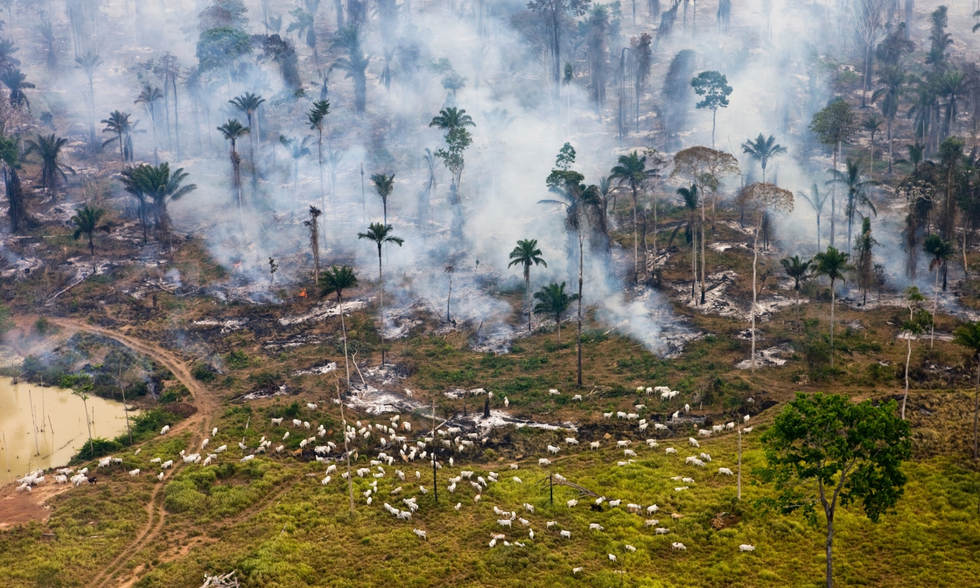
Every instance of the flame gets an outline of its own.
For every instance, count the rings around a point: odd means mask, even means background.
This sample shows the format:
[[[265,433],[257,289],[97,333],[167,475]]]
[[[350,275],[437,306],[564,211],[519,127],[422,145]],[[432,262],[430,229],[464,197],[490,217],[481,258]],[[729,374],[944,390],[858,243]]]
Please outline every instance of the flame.
[[[307,294],[306,289],[304,289],[299,293],[299,297],[303,297],[303,298],[307,297]]]

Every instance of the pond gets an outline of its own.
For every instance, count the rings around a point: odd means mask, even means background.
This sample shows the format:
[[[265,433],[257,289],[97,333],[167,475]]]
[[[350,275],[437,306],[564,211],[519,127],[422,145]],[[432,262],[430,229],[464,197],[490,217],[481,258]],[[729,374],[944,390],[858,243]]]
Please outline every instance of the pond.
[[[64,466],[88,439],[83,401],[66,389],[48,388],[25,382],[14,383],[10,378],[0,377],[0,485],[8,483],[32,470]],[[122,403],[89,396],[87,403],[92,437],[111,439],[126,431],[125,416]]]

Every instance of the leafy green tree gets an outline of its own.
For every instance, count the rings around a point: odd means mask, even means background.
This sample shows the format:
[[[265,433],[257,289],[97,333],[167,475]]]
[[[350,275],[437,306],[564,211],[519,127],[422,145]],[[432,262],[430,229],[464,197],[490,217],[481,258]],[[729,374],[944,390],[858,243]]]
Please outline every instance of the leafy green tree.
[[[338,58],[331,67],[346,71],[346,77],[354,80],[355,113],[359,118],[364,116],[366,105],[366,70],[371,60],[363,52],[361,44],[360,31],[358,25],[339,29],[331,46],[331,50],[340,50],[346,52],[346,56]]]
[[[938,311],[939,281],[940,271],[945,263],[951,258],[954,252],[953,246],[951,242],[944,239],[939,234],[930,234],[925,240],[923,244],[924,251],[932,258],[930,262],[929,269],[935,273],[933,316],[930,339],[930,349],[934,347],[935,331],[935,318]]]
[[[847,158],[846,163],[846,171],[842,173],[833,169],[834,178],[827,183],[835,183],[847,189],[847,201],[845,212],[848,227],[847,232],[847,242],[848,248],[852,241],[852,230],[853,222],[859,206],[866,206],[872,214],[876,216],[876,210],[868,195],[868,189],[881,184],[875,180],[863,180],[859,162]]]
[[[796,398],[787,405],[762,437],[767,465],[761,472],[763,481],[774,486],[779,494],[774,498],[761,500],[760,504],[780,508],[784,513],[800,510],[811,524],[817,525],[817,506],[822,507],[826,525],[826,587],[833,587],[833,543],[835,532],[835,518],[839,508],[859,503],[866,516],[874,523],[896,506],[903,493],[907,479],[901,468],[902,462],[911,458],[911,429],[909,423],[897,417],[895,400],[875,405],[869,399],[858,404],[841,395],[796,393]]]
[[[561,68],[561,30],[564,25],[564,21],[567,15],[578,17],[584,15],[592,0],[530,0],[527,5],[528,10],[538,13],[543,17],[548,27],[550,36],[549,43],[553,61],[553,81],[556,91],[560,86],[562,73]]]
[[[977,369],[977,376],[975,394],[973,430],[973,459],[978,460],[978,415],[980,415],[980,322],[970,322],[957,328],[954,334],[953,342],[966,348]]]
[[[639,206],[639,193],[644,183],[651,175],[646,168],[647,156],[640,156],[636,150],[627,155],[620,155],[618,159],[618,165],[613,167],[609,176],[611,180],[616,180],[620,186],[625,185],[629,186],[631,193],[633,213],[634,267],[634,280],[638,282],[640,278],[639,268],[638,237],[638,226],[637,213]],[[656,255],[656,238],[654,238],[655,250],[654,254]],[[644,252],[644,268],[646,268],[645,251]],[[558,166],[561,167],[561,161]]]
[[[692,79],[691,84],[696,94],[704,98],[696,104],[696,109],[709,109],[713,112],[712,123],[712,150],[715,146],[715,138],[716,116],[718,108],[727,108],[729,104],[728,96],[733,92],[733,88],[728,85],[727,77],[719,72],[711,70],[702,72]]]
[[[853,266],[848,264],[849,254],[838,250],[830,245],[826,251],[817,253],[813,260],[816,264],[815,273],[829,278],[831,283],[830,287],[832,299],[831,306],[830,335],[831,359],[831,368],[833,368],[834,360],[833,354],[834,350],[834,330],[835,320],[834,315],[836,303],[835,292],[835,287],[837,280],[844,281],[846,272],[853,270]]]
[[[245,232],[243,209],[243,198],[240,172],[241,158],[236,148],[238,139],[250,133],[250,128],[242,126],[238,120],[234,119],[229,119],[225,124],[218,127],[217,129],[226,140],[230,142],[231,146],[230,158],[233,165],[233,185],[236,195],[237,202],[240,214],[240,222],[243,236]]]
[[[553,283],[541,288],[539,291],[534,293],[534,299],[538,300],[534,307],[533,312],[536,314],[544,314],[551,315],[556,320],[558,349],[561,349],[560,336],[560,331],[561,317],[569,308],[573,302],[579,300],[579,294],[573,294],[569,295],[565,291],[566,282],[562,282],[561,285]]]
[[[759,161],[763,175],[763,183],[766,183],[766,171],[769,160],[777,156],[787,152],[786,148],[780,145],[775,143],[775,137],[770,135],[767,139],[761,132],[756,139],[745,141],[742,146],[743,153],[748,155],[754,160]]]
[[[921,310],[918,306],[925,298],[916,286],[910,286],[905,291],[905,298],[908,304],[909,314],[909,320],[903,323],[903,330],[907,343],[907,356],[905,366],[905,392],[903,398],[901,410],[901,418],[905,421],[905,411],[909,389],[909,369],[912,351],[912,338],[925,332],[925,325],[932,322],[931,316],[925,311]]]
[[[196,50],[196,54],[199,64],[198,69],[202,72],[217,70],[227,73],[238,59],[250,54],[252,50],[250,35],[241,29],[230,27],[219,27],[203,31],[200,35]]]
[[[798,254],[790,258],[786,258],[779,260],[787,277],[794,281],[794,290],[796,294],[797,322],[799,323],[800,296],[801,286],[809,279],[811,266],[813,260],[802,260]]]
[[[65,171],[75,174],[74,169],[60,162],[63,148],[68,142],[66,138],[57,137],[53,134],[49,135],[38,134],[35,140],[25,140],[25,147],[24,156],[35,154],[40,158],[42,173],[42,187],[56,194],[57,190],[57,181],[59,177],[67,183],[67,176]]]
[[[383,216],[384,226],[387,226],[387,209],[388,199],[393,191],[394,185],[395,174],[390,175],[380,173],[371,175],[371,180],[376,192],[382,200],[383,206]]]
[[[549,267],[542,257],[542,251],[538,248],[536,239],[523,239],[517,241],[515,248],[510,252],[508,268],[518,265],[522,265],[527,301],[528,329],[529,333],[532,329],[531,320],[532,310],[531,306],[530,271],[532,265],[543,265]]]
[[[343,292],[357,287],[357,277],[352,267],[344,265],[340,267],[334,266],[323,272],[319,279],[319,283],[321,295],[336,294],[338,303],[338,313],[341,319],[344,348],[347,386],[350,390],[350,371],[347,338],[343,307]]]
[[[385,365],[384,318],[384,285],[382,261],[382,250],[386,244],[391,243],[402,246],[405,241],[401,238],[397,237],[392,234],[392,225],[377,223],[373,223],[369,225],[367,232],[362,233],[358,233],[358,238],[370,240],[376,244],[378,252],[379,264],[379,283],[380,287],[379,310],[381,325],[379,331],[381,340],[382,354],[382,365]]]
[[[823,109],[814,114],[809,127],[811,131],[816,134],[819,141],[833,150],[833,169],[836,175],[838,162],[841,152],[842,144],[856,133],[858,126],[857,117],[850,105],[841,98],[836,98]],[[831,247],[835,242],[836,189],[831,197]]]
[[[94,233],[99,230],[108,232],[109,226],[101,222],[106,213],[104,209],[96,207],[92,207],[87,204],[76,210],[76,215],[69,220],[76,227],[72,237],[77,240],[84,234],[87,238],[91,255],[94,256]]]

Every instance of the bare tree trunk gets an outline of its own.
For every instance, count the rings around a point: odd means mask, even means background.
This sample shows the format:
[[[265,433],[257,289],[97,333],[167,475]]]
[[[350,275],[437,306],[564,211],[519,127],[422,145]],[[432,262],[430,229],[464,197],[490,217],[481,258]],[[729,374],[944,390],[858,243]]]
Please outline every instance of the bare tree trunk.
[[[834,317],[835,311],[835,281],[831,280],[831,293],[832,297],[831,312],[830,337],[830,349],[831,351],[830,358],[831,370],[834,366],[834,327],[835,321]]]
[[[832,515],[829,515],[827,523],[828,525],[826,542],[825,546],[826,554],[826,588],[833,588],[833,575],[832,552],[832,548],[834,533],[834,525]]]

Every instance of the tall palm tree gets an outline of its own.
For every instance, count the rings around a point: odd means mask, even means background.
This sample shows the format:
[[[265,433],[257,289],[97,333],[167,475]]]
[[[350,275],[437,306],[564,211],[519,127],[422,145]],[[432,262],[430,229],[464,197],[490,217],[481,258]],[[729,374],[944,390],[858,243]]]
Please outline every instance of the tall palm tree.
[[[637,215],[639,191],[649,176],[646,166],[646,156],[640,157],[636,150],[628,155],[619,156],[617,165],[611,169],[610,179],[616,179],[619,185],[628,185],[631,191],[633,210],[634,264],[634,279],[638,282],[640,278],[639,269],[638,238],[637,228],[638,226]],[[654,254],[656,257],[656,227],[654,227]],[[644,268],[646,268],[645,255],[644,251]]]
[[[239,121],[235,119],[229,119],[224,125],[220,126],[217,130],[222,133],[223,137],[230,142],[231,146],[230,158],[233,165],[233,180],[236,197],[240,215],[240,222],[243,236],[245,233],[243,210],[243,199],[240,172],[241,158],[236,149],[238,139],[250,133],[250,127],[243,127]]]
[[[338,58],[331,68],[337,68],[346,72],[346,77],[354,80],[355,113],[359,117],[363,117],[366,106],[366,69],[370,62],[370,58],[364,55],[361,42],[359,27],[355,25],[338,30],[331,46],[331,50],[338,50],[346,52],[346,56]]]
[[[42,177],[42,187],[49,190],[55,195],[57,191],[57,180],[60,176],[67,184],[67,177],[65,171],[75,174],[74,169],[59,162],[61,151],[67,143],[67,139],[58,137],[53,134],[47,135],[38,134],[35,140],[25,140],[25,155],[35,154],[41,159]]]
[[[30,103],[23,89],[35,89],[35,85],[26,81],[26,75],[22,73],[19,69],[14,68],[0,71],[0,82],[7,86],[10,92],[9,101],[11,105],[16,108],[24,106],[30,111]]]
[[[885,119],[888,144],[888,173],[892,172],[893,152],[893,145],[892,132],[894,121],[897,115],[900,101],[903,94],[907,77],[900,66],[884,66],[879,73],[879,88],[872,94],[872,104],[881,98],[881,110]]]
[[[103,148],[114,142],[118,142],[121,159],[124,163],[132,161],[134,157],[133,152],[133,147],[131,134],[145,131],[136,130],[137,121],[130,121],[130,114],[115,110],[109,114],[108,118],[100,121],[106,127],[101,131],[104,133],[110,133],[115,136],[108,139],[103,142]]]
[[[383,205],[383,214],[384,224],[387,225],[387,207],[388,199],[392,192],[394,187],[395,173],[389,176],[385,174],[379,173],[371,175],[371,180],[377,194],[381,197]]]
[[[157,142],[156,104],[156,103],[164,98],[160,88],[147,84],[141,88],[140,96],[133,102],[136,104],[142,104],[146,110],[151,122],[151,129],[153,138],[154,150],[154,161],[156,164],[157,158],[157,151],[158,147]]]
[[[697,252],[698,236],[700,221],[698,214],[699,200],[699,190],[697,184],[691,184],[690,187],[677,188],[676,192],[682,199],[683,208],[687,215],[687,221],[676,228],[671,236],[669,243],[671,243],[682,228],[686,231],[687,241],[691,243],[692,257],[692,283],[691,290],[692,300],[697,301],[696,293],[698,264]]]
[[[89,50],[75,58],[76,67],[82,70],[87,76],[89,85],[90,135],[90,145],[95,149],[95,108],[94,85],[94,74],[96,69],[104,62],[96,51]]]
[[[8,39],[0,39],[0,71],[7,71],[18,68],[20,67],[21,63],[19,59],[13,56],[13,54],[20,50],[15,46],[14,42]]]
[[[321,295],[336,294],[338,303],[339,314],[341,319],[344,344],[346,375],[348,390],[350,389],[350,371],[346,329],[343,308],[343,292],[357,287],[357,277],[352,267],[346,265],[341,267],[333,266],[322,274],[319,281]]]
[[[566,282],[562,282],[561,285],[553,283],[541,288],[539,291],[534,293],[534,298],[539,301],[535,304],[533,311],[536,314],[547,314],[555,317],[557,328],[557,340],[559,352],[561,348],[560,339],[560,330],[561,316],[566,312],[573,302],[579,299],[579,294],[573,294],[569,295],[565,291]]]
[[[314,101],[312,107],[307,113],[307,119],[311,130],[316,131],[317,135],[318,157],[318,167],[321,202],[321,206],[325,211],[325,193],[323,183],[323,156],[322,143],[325,117],[330,113],[330,101],[322,100],[320,101]],[[332,186],[332,192],[336,187]]]
[[[546,261],[541,257],[542,252],[537,246],[537,239],[523,239],[517,241],[517,244],[509,255],[510,261],[507,268],[520,264],[523,268],[523,272],[527,302],[528,330],[530,332],[532,328],[531,321],[532,310],[531,306],[530,271],[532,265],[543,265],[548,268]]]
[[[307,45],[313,50],[314,63],[318,63],[317,38],[315,27],[315,15],[319,4],[319,0],[306,0],[306,7],[297,7],[289,13],[295,20],[286,28],[286,34],[295,31],[298,39],[303,39]]]
[[[308,144],[311,137],[305,136],[301,141],[295,138],[287,138],[284,136],[280,136],[280,142],[286,149],[288,154],[293,160],[294,192],[296,191],[298,183],[299,163],[301,159],[311,154]]]
[[[468,126],[476,126],[470,115],[466,114],[466,110],[455,107],[448,107],[440,110],[439,114],[430,121],[429,127],[435,127],[447,131]]]
[[[952,256],[954,252],[953,245],[951,242],[944,239],[938,234],[931,234],[925,240],[923,244],[924,251],[932,257],[929,267],[930,271],[935,271],[934,298],[934,304],[931,331],[930,349],[934,347],[935,329],[935,319],[938,308],[939,284],[939,277],[943,266]]]
[[[797,321],[799,324],[800,295],[801,285],[809,278],[810,266],[813,260],[803,260],[797,255],[793,257],[781,259],[780,262],[784,269],[784,273],[790,278],[794,280],[794,290],[796,294]]]
[[[77,240],[83,235],[87,236],[91,256],[94,256],[94,233],[98,230],[108,231],[108,226],[101,222],[106,213],[104,209],[96,207],[90,207],[88,204],[76,210],[76,215],[69,220],[76,227],[72,237]]]
[[[832,301],[831,306],[830,337],[831,357],[831,368],[833,368],[834,360],[834,317],[836,301],[835,294],[835,285],[838,280],[843,282],[845,273],[855,268],[848,264],[849,254],[838,250],[830,245],[825,252],[817,253],[813,260],[816,266],[815,274],[827,276],[830,280]]]
[[[954,69],[950,69],[942,74],[935,82],[935,91],[945,102],[944,116],[941,130],[940,139],[942,140],[951,135],[958,111],[958,104],[963,98],[967,90],[967,79],[963,73]]]
[[[754,160],[759,161],[763,175],[762,182],[766,184],[766,173],[769,160],[775,157],[787,153],[787,148],[775,143],[775,138],[771,134],[767,139],[761,132],[755,139],[749,140],[742,144],[743,153],[747,154]]]
[[[258,126],[258,120],[257,113],[259,108],[266,100],[259,95],[249,92],[247,92],[229,101],[234,107],[245,115],[247,119],[249,129],[255,129],[255,134],[250,133],[250,158],[254,178],[256,173],[256,167],[253,143],[258,143],[260,139],[260,130]]]
[[[815,212],[816,220],[816,237],[817,251],[821,251],[820,240],[821,232],[820,227],[820,223],[823,209],[830,193],[825,193],[821,196],[817,183],[813,183],[811,187],[811,192],[809,196],[803,192],[798,192],[797,195],[806,201]]]
[[[380,295],[379,299],[380,319],[381,325],[379,331],[381,340],[382,354],[382,365],[385,365],[384,316],[384,286],[382,262],[382,249],[388,243],[394,243],[399,246],[403,246],[404,240],[391,234],[392,229],[392,225],[377,223],[373,223],[369,225],[367,232],[358,234],[358,239],[367,239],[375,243],[377,246],[379,262],[379,273]]]
[[[143,243],[146,244],[148,240],[148,196],[145,192],[145,187],[140,180],[140,167],[136,166],[129,166],[122,171],[121,178],[125,191],[134,197],[137,201],[137,210],[142,228],[143,236]]]
[[[848,158],[846,162],[846,169],[844,173],[833,169],[834,179],[827,182],[841,185],[847,189],[847,203],[845,211],[848,226],[847,235],[847,247],[850,247],[852,239],[852,231],[854,218],[859,206],[866,206],[872,214],[876,216],[876,210],[868,195],[869,187],[880,185],[879,181],[863,180],[859,162]]]
[[[980,322],[972,322],[961,326],[954,332],[953,342],[966,348],[975,364],[977,369],[977,376],[975,394],[974,413],[973,432],[974,436],[973,443],[973,459],[978,460],[978,415],[980,415]]]
[[[877,115],[876,113],[871,113],[861,123],[862,128],[870,134],[870,151],[869,155],[870,159],[870,174],[874,175],[875,138],[881,127],[882,121]]]

